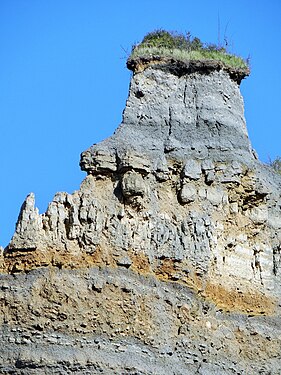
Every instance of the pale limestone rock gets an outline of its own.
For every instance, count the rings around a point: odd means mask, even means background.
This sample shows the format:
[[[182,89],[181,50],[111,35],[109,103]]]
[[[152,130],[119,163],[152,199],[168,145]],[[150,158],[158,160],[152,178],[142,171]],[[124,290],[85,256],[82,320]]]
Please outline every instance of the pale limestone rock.
[[[183,175],[183,177],[185,177],[189,178],[193,180],[198,180],[201,176],[202,171],[201,168],[201,164],[199,161],[190,159],[186,162],[182,173]]]
[[[215,187],[208,187],[206,190],[206,197],[213,205],[217,206],[223,203],[227,199],[224,192],[221,188]]]
[[[144,196],[146,193],[146,186],[144,181],[142,177],[139,173],[132,171],[133,172],[129,172],[125,173],[122,179],[122,191],[125,198],[127,197],[136,196]]]
[[[16,227],[16,231],[11,241],[10,248],[21,248],[36,249],[40,241],[44,239],[44,235],[42,217],[39,213],[38,209],[35,206],[35,197],[33,193],[30,193],[27,197],[21,208],[21,209]]]
[[[190,184],[184,184],[180,192],[180,201],[183,203],[188,203],[194,201],[196,197],[197,191],[197,190],[194,185]]]
[[[248,210],[247,209],[246,215],[256,224],[263,224],[267,222],[268,218],[268,209],[266,205],[261,205],[258,207],[254,207]]]

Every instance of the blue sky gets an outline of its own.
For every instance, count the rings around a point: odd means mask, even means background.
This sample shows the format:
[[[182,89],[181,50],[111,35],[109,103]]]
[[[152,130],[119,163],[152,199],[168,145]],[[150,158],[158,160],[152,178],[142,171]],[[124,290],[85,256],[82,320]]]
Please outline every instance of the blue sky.
[[[34,192],[40,212],[44,212],[57,191],[66,191],[70,193],[77,189],[85,175],[79,168],[80,153],[89,147],[112,134],[120,122],[128,92],[130,73],[126,68],[126,54],[134,43],[139,42],[147,32],[160,28],[182,32],[189,32],[206,42],[218,42],[218,18],[221,38],[227,37],[231,51],[247,58],[250,54],[252,74],[240,85],[245,103],[245,113],[250,139],[260,158],[264,162],[281,154],[280,146],[281,52],[281,0],[202,0],[198,1],[178,0],[106,1],[84,0],[0,0],[0,121],[1,125],[0,148],[1,177],[0,190],[0,244],[5,247],[12,236],[21,204],[29,192]]]

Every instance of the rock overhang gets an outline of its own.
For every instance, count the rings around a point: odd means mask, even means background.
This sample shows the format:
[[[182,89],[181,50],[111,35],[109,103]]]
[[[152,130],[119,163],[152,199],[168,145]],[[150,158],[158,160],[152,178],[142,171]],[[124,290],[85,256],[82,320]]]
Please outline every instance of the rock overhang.
[[[166,57],[155,55],[148,56],[130,57],[127,61],[127,68],[135,74],[143,71],[147,68],[152,66],[156,69],[161,69],[165,71],[169,72],[179,77],[184,75],[189,74],[196,72],[203,74],[209,74],[214,71],[218,71],[223,70],[227,72],[232,80],[239,84],[240,84],[243,79],[250,75],[250,67],[240,68],[236,68],[225,63],[221,61],[209,59],[203,60],[179,60],[172,57]]]

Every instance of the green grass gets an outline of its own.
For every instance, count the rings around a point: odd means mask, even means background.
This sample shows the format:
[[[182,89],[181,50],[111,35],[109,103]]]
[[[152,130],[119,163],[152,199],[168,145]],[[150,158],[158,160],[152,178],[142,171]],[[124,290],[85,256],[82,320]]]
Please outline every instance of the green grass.
[[[216,51],[200,50],[189,51],[178,49],[172,49],[153,47],[140,47],[135,48],[132,53],[130,57],[132,59],[139,57],[149,57],[158,56],[170,58],[173,58],[177,60],[184,61],[197,60],[201,61],[208,60],[212,60],[219,61],[231,67],[239,69],[248,69],[247,63],[241,58],[237,56],[229,54],[225,52]]]
[[[239,69],[249,69],[247,62],[242,58],[233,54],[228,53],[225,48],[219,46],[203,44],[199,38],[191,38],[191,34],[187,33],[186,35],[170,32],[161,29],[147,34],[141,43],[133,46],[131,56],[128,58],[133,59],[140,57],[152,58],[152,57],[157,56],[176,59],[185,62],[193,60],[202,61],[210,60],[223,62],[227,66]]]

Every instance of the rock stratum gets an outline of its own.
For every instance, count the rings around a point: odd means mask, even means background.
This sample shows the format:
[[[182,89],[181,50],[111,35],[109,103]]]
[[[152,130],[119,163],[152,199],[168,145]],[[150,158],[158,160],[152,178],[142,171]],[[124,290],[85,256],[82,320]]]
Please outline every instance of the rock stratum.
[[[57,193],[44,214],[38,214],[32,192],[23,204],[12,240],[1,256],[0,320],[1,326],[0,373],[7,374],[231,374],[281,374],[281,240],[281,178],[258,160],[249,142],[244,116],[244,108],[239,86],[247,72],[226,69],[222,64],[192,62],[188,64],[171,60],[150,59],[127,62],[133,73],[122,123],[111,137],[81,153],[80,167],[88,173],[79,190],[73,193]]]

